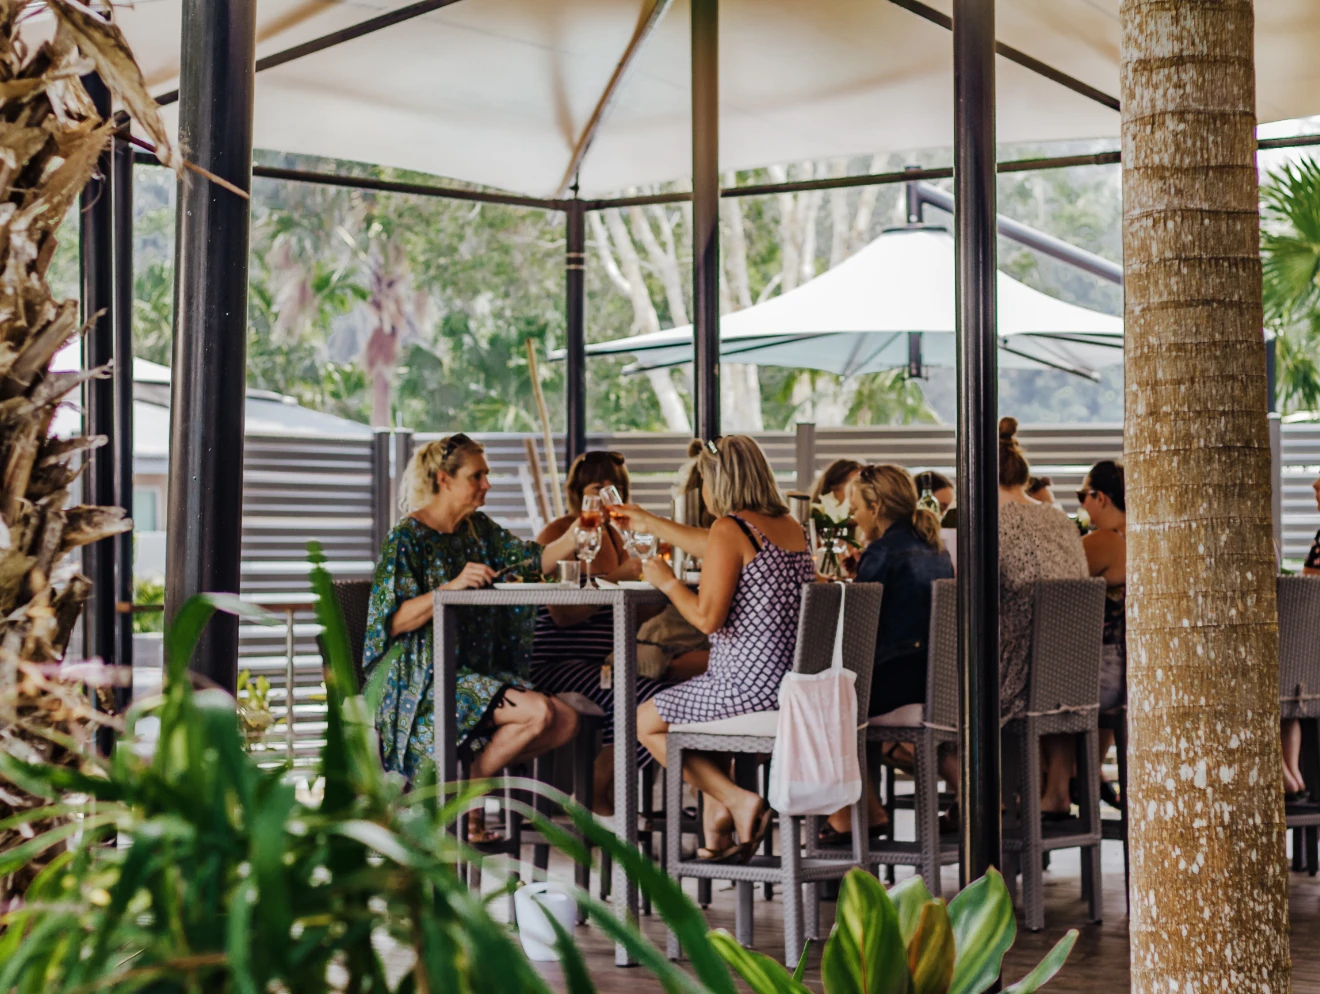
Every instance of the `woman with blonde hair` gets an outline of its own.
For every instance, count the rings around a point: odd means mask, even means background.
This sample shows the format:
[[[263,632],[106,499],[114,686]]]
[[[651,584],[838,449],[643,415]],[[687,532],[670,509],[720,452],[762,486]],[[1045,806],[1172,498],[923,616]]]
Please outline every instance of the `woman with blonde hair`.
[[[709,721],[776,708],[779,683],[792,664],[803,585],[816,579],[806,534],[789,513],[764,454],[754,440],[745,436],[728,436],[704,443],[698,459],[703,499],[716,520],[709,529],[676,524],[629,505],[629,527],[650,532],[704,560],[700,583],[694,593],[659,559],[644,564],[645,577],[666,595],[686,620],[711,637],[707,672],[658,694],[638,709],[638,737],[663,765],[668,727],[673,723]],[[706,848],[698,857],[713,861],[749,860],[770,827],[770,811],[763,798],[732,783],[726,763],[708,755],[685,756],[683,775],[708,797],[704,813]]]
[[[389,533],[376,568],[367,621],[363,663],[368,673],[388,659],[389,670],[376,720],[385,768],[413,780],[422,764],[432,758],[434,742],[432,628],[433,591],[484,588],[501,573],[526,580],[537,580],[574,549],[575,528],[547,546],[520,540],[480,511],[491,485],[482,445],[460,433],[420,446],[404,473],[404,516]],[[526,676],[530,655],[534,616],[528,607],[465,609],[457,613],[458,673],[456,699],[456,727],[460,753],[469,757],[472,777],[487,778],[512,763],[539,755],[566,743],[577,733],[577,714],[562,702],[534,691]],[[470,817],[470,841],[486,842],[479,810]]]
[[[875,651],[869,712],[873,716],[888,715],[902,708],[924,703],[926,695],[928,638],[934,581],[954,576],[952,563],[940,540],[940,522],[934,511],[917,508],[918,492],[912,476],[903,467],[888,464],[863,466],[847,487],[853,515],[867,542],[858,565],[857,581],[884,585]],[[820,843],[830,845],[851,844],[850,808],[834,813],[820,832]],[[906,743],[884,743],[881,751],[887,761],[904,767],[912,762],[912,751]],[[886,824],[885,812],[872,788],[868,788],[871,829],[874,833]],[[919,723],[919,716],[902,724]]]

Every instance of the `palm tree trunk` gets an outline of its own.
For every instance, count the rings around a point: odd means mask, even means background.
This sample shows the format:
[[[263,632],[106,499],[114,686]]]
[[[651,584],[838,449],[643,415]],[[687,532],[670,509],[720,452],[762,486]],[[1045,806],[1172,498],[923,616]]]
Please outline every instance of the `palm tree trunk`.
[[[1128,636],[1130,723],[1131,966],[1133,992],[1288,992],[1290,981],[1278,701],[1277,630],[1258,229],[1252,7],[1250,0],[1121,0],[1126,342],[1125,438],[1128,514]]]

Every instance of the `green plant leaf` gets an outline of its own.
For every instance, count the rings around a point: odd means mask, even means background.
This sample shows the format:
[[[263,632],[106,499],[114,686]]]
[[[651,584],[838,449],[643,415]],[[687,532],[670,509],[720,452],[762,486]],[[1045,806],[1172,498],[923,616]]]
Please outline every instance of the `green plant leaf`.
[[[800,983],[803,981],[808,960],[808,955],[813,939],[807,938],[793,974],[793,979]]]
[[[671,929],[678,935],[681,945],[699,978],[713,994],[735,994],[735,988],[724,962],[706,936],[707,926],[703,915],[677,882],[635,848],[626,845],[612,832],[599,824],[591,813],[560,793],[561,805],[568,812],[578,830],[603,851],[609,852],[614,861],[650,896],[654,908],[659,911]],[[544,791],[549,797],[559,792]]]
[[[22,844],[0,854],[0,879],[15,872],[37,856],[80,833],[90,836],[96,835],[95,829],[115,823],[119,816],[117,811],[93,815],[76,822],[69,822],[55,827]]]
[[[971,884],[958,894],[949,907],[957,954],[950,994],[980,994],[989,988],[1000,976],[1003,957],[1014,941],[1016,930],[1011,898],[1001,875],[992,866],[985,876]]]
[[[256,882],[250,879],[242,882],[229,898],[227,910],[227,938],[226,947],[228,974],[239,994],[262,994],[252,972],[252,905],[256,898],[257,888]],[[281,941],[282,937],[267,935],[268,941]]]
[[[956,955],[955,943],[950,918],[942,900],[929,901],[922,908],[918,925],[907,950],[907,961],[912,980],[912,994],[946,994],[952,980]]]
[[[905,948],[909,945],[918,925],[923,908],[934,899],[927,888],[924,879],[919,875],[914,875],[899,883],[887,892],[897,911],[902,942]]]
[[[1068,932],[1051,950],[1043,960],[1022,980],[1008,988],[1003,994],[1030,994],[1040,988],[1055,976],[1065,963],[1079,935],[1078,930],[1074,929]]]
[[[715,949],[734,969],[756,994],[811,994],[810,990],[792,976],[776,961],[761,953],[742,947],[733,936],[723,929],[709,931],[708,937]]]
[[[855,867],[844,878],[838,898],[836,923],[826,943],[822,958],[822,977],[828,994],[908,994],[910,983],[905,950],[902,945],[896,908],[878,879]]]
[[[596,987],[592,981],[586,963],[571,934],[559,921],[550,909],[544,908],[544,915],[556,934],[555,948],[559,955],[563,977],[567,994],[596,994]]]

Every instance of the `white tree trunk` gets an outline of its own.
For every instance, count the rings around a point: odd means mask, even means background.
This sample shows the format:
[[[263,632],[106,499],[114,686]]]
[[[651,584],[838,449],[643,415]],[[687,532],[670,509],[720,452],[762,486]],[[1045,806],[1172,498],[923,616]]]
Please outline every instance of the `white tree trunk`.
[[[588,212],[596,244],[608,275],[618,288],[629,297],[634,310],[635,328],[644,334],[659,331],[659,320],[645,283],[639,258],[619,209],[604,210]],[[686,406],[667,370],[651,370],[646,374],[655,394],[668,430],[690,433],[691,425]]]

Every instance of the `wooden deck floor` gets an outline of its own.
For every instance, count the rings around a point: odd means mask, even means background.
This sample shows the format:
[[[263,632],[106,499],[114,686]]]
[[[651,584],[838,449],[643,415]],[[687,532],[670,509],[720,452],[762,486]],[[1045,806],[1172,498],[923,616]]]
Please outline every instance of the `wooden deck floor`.
[[[1005,980],[1013,983],[1030,970],[1066,930],[1076,926],[1082,933],[1067,965],[1048,989],[1071,994],[1129,994],[1128,938],[1121,849],[1116,842],[1104,844],[1105,921],[1099,925],[1089,925],[1080,895],[1080,866],[1075,852],[1056,852],[1046,879],[1047,918],[1045,931],[1030,934],[1022,926],[1020,916],[1017,942],[1005,961]],[[1293,991],[1297,994],[1320,994],[1320,881],[1303,874],[1291,874],[1291,904],[1294,960]],[[663,988],[650,974],[639,968],[615,968],[612,947],[591,925],[577,929],[577,939],[587,957],[593,978],[602,994],[658,994]],[[778,958],[782,956],[782,914],[778,898],[766,903],[758,893],[755,908],[755,948]],[[706,914],[712,927],[734,928],[734,894],[727,884],[717,883],[713,901]],[[643,918],[643,931],[663,950],[666,932],[659,918]],[[819,944],[815,944],[806,979],[813,991],[820,991]],[[947,867],[945,881],[946,897],[956,890],[956,867]],[[822,902],[821,924],[834,921],[834,904]],[[542,965],[542,973],[553,981],[559,980],[557,965]],[[690,895],[695,896],[695,882],[687,880]],[[552,876],[560,869],[552,865]]]

